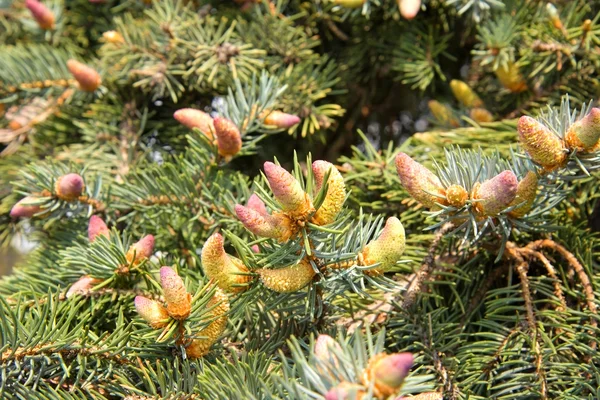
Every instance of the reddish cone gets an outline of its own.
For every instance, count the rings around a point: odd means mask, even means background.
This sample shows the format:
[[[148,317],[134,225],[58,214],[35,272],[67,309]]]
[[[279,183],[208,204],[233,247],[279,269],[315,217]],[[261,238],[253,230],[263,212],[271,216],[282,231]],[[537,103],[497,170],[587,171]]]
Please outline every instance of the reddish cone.
[[[82,277],[70,287],[66,294],[66,297],[69,298],[75,295],[84,295],[89,293],[93,287],[103,281],[86,275]]]
[[[55,184],[55,188],[56,196],[62,200],[68,201],[72,201],[78,199],[83,193],[85,185],[83,179],[80,175],[73,173],[68,174],[58,178]]]
[[[50,30],[54,28],[55,22],[55,17],[54,15],[47,6],[36,0],[26,0],[25,5],[30,11],[32,15],[37,22],[40,28],[46,30]]]
[[[412,354],[408,353],[398,353],[390,355],[380,354],[371,359],[366,369],[365,374],[366,382],[362,383],[366,385],[373,381],[376,390],[381,397],[387,397],[395,393],[399,390],[408,374],[413,364],[414,359]]]
[[[23,218],[31,218],[42,210],[40,206],[36,204],[29,204],[38,200],[38,199],[32,196],[27,196],[16,203],[12,208],[10,212],[10,216],[14,219]]]
[[[264,162],[264,171],[273,194],[280,204],[283,210],[296,217],[303,217],[313,212],[314,208],[310,199],[294,176],[280,166],[270,162]]]
[[[258,236],[277,239],[282,242],[286,242],[292,235],[291,223],[288,217],[282,214],[276,214],[272,216],[267,214],[261,214],[253,209],[239,205],[235,205],[235,211],[238,218],[248,230]]]
[[[186,319],[189,315],[191,311],[191,296],[187,291],[181,277],[170,267],[161,267],[160,272],[160,281],[166,303],[167,303],[167,311],[170,316],[175,319],[180,320]]]
[[[213,118],[208,114],[200,110],[189,108],[186,108],[175,111],[174,118],[180,123],[190,129],[197,128],[210,139],[212,140],[214,137],[215,128]]]
[[[155,240],[153,235],[147,235],[131,246],[126,254],[126,258],[129,263],[138,263],[142,261],[147,258],[151,257],[153,253],[154,245]]]
[[[288,129],[300,122],[300,118],[298,116],[281,112],[282,111],[273,111],[268,114],[264,120],[265,125],[274,126],[281,129]]]
[[[137,312],[152,328],[157,329],[165,327],[168,323],[169,315],[164,306],[158,302],[147,298],[143,296],[136,296],[134,300],[134,304]]]
[[[88,238],[90,242],[93,242],[99,235],[103,235],[109,238],[110,231],[105,222],[98,216],[92,215],[89,221],[88,228]]]
[[[265,204],[256,194],[252,194],[247,203],[247,207],[257,212],[262,215],[268,215],[268,212],[266,208]]]
[[[67,67],[71,73],[77,81],[81,90],[88,92],[93,92],[100,86],[102,81],[99,73],[94,69],[74,59],[70,59],[67,63]]]
[[[495,216],[507,208],[513,201],[517,194],[518,181],[516,175],[511,171],[506,170],[492,178],[476,186],[474,190],[474,199],[479,200],[476,205],[478,210],[485,215],[490,216]]]
[[[241,134],[237,126],[233,122],[221,117],[214,118],[215,133],[217,138],[217,145],[219,154],[226,158],[230,158],[235,155],[241,150],[242,144]]]
[[[422,165],[414,160],[405,153],[399,153],[396,157],[396,168],[402,184],[411,196],[429,209],[438,203],[442,203],[445,198],[436,196],[436,194],[445,195],[442,185],[438,177]]]

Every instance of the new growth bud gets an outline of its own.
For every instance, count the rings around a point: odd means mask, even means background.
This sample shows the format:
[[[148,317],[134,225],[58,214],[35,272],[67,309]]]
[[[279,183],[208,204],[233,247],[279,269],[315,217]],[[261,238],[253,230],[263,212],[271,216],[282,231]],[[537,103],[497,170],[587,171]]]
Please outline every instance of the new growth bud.
[[[487,180],[474,188],[473,200],[479,200],[476,204],[477,209],[483,214],[487,216],[495,216],[507,208],[513,201],[517,194],[518,181],[516,175],[511,171],[506,170],[491,179]]]
[[[300,118],[298,116],[281,112],[282,111],[271,111],[265,118],[263,122],[266,125],[274,126],[281,129],[288,129],[300,122]]]
[[[291,223],[288,217],[283,214],[276,214],[272,216],[268,214],[262,214],[255,210],[238,204],[235,207],[235,211],[238,218],[248,230],[258,236],[277,239],[282,242],[286,242],[292,235]]]
[[[25,5],[29,10],[41,29],[46,30],[50,30],[54,28],[55,22],[55,17],[51,10],[47,6],[40,2],[36,0],[26,0]]]
[[[326,161],[319,160],[312,163],[312,168],[316,183],[316,189],[320,191],[324,183],[324,178],[328,171],[331,171],[327,182],[328,186],[327,193],[323,202],[312,218],[313,222],[319,225],[326,225],[332,223],[341,210],[346,196],[346,192],[344,180],[341,174],[334,165]]]
[[[439,178],[421,164],[415,161],[405,153],[399,153],[396,157],[396,168],[402,184],[404,187],[413,198],[421,203],[427,208],[431,208],[439,202],[443,202],[443,197],[436,196],[436,194],[446,196]]]
[[[94,278],[87,276],[83,276],[70,287],[66,294],[66,298],[70,298],[74,295],[84,295],[89,293],[93,287],[102,281],[99,279]]]
[[[479,96],[470,88],[468,84],[462,81],[458,80],[451,80],[450,85],[451,89],[456,99],[463,105],[468,108],[481,107],[483,106],[483,102]]]
[[[135,244],[131,245],[126,254],[126,258],[129,263],[137,264],[146,259],[151,257],[153,253],[154,245],[155,241],[153,235],[147,235],[141,239],[137,242]]]
[[[359,260],[363,266],[369,266],[379,263],[378,267],[365,271],[370,274],[380,274],[389,270],[396,265],[397,261],[399,261],[405,249],[405,232],[402,224],[396,217],[390,217],[386,222],[385,226],[378,238],[368,243],[359,255]]]
[[[294,176],[281,167],[269,162],[265,162],[264,167],[264,171],[270,187],[275,197],[284,211],[298,218],[307,216],[315,210],[310,199]]]
[[[308,260],[302,259],[298,264],[278,269],[266,269],[264,268],[257,271],[264,286],[276,292],[283,293],[295,292],[303,288],[311,282],[316,273]]]
[[[215,133],[217,138],[217,145],[219,154],[227,159],[237,154],[241,150],[242,144],[241,134],[237,126],[233,122],[221,117],[214,118]]]
[[[141,318],[145,320],[152,328],[157,329],[163,328],[168,324],[169,316],[166,308],[161,303],[143,296],[136,296],[134,300],[134,304],[137,311]]]
[[[194,339],[186,349],[186,355],[190,358],[194,359],[206,355],[212,346],[218,339],[226,328],[227,322],[227,313],[229,312],[230,306],[227,295],[221,290],[217,288],[213,297],[206,306],[212,309],[210,314],[211,318],[216,318],[207,327],[196,334],[196,336],[202,336],[205,338],[199,339]]]
[[[600,108],[592,108],[590,112],[583,118],[572,125],[567,132],[565,138],[568,147],[572,149],[576,149],[579,151],[588,151],[594,149],[600,139]]]
[[[77,81],[81,90],[88,92],[93,92],[100,86],[102,81],[100,75],[97,71],[90,67],[80,62],[73,59],[67,60],[67,67],[72,75]]]
[[[400,13],[405,19],[411,20],[416,17],[421,7],[421,0],[397,0]]]
[[[226,253],[224,247],[224,241],[222,235],[218,233],[214,233],[206,241],[202,249],[201,258],[203,271],[208,278],[214,280],[218,287],[227,291],[234,292],[241,292],[247,289],[245,285],[250,281],[250,276],[246,275],[249,271],[241,260]]]
[[[376,390],[380,396],[385,398],[397,392],[401,387],[413,364],[413,355],[409,353],[398,353],[390,355],[380,354],[371,359],[365,371],[366,379],[365,385],[373,381]]]
[[[92,215],[89,221],[88,228],[88,238],[90,242],[93,242],[99,235],[103,235],[109,238],[110,231],[106,224],[100,217],[96,215]]]
[[[510,212],[511,217],[521,218],[531,210],[537,194],[538,184],[538,178],[535,172],[529,171],[523,179],[518,183],[516,196],[510,206],[521,204]]]
[[[566,161],[567,156],[561,139],[540,122],[528,116],[523,116],[519,119],[517,127],[520,143],[527,152],[533,161],[545,168],[547,170],[552,170],[562,165]]]
[[[180,320],[186,319],[189,315],[191,311],[191,296],[187,291],[181,277],[170,267],[161,267],[160,272],[160,281],[166,303],[167,303],[167,311],[170,316],[175,319]]]
[[[83,179],[80,175],[73,173],[69,173],[58,178],[55,184],[55,188],[56,196],[60,199],[66,201],[73,201],[79,198],[83,193],[85,185]]]
[[[174,114],[174,118],[180,123],[190,129],[197,128],[211,140],[214,138],[215,127],[213,118],[208,114],[200,110],[189,108],[185,108],[176,111]]]
[[[27,196],[16,203],[12,208],[10,212],[11,219],[26,218],[31,218],[36,214],[41,212],[42,210],[40,206],[36,204],[30,204],[32,203],[38,200],[38,199],[32,196]]]

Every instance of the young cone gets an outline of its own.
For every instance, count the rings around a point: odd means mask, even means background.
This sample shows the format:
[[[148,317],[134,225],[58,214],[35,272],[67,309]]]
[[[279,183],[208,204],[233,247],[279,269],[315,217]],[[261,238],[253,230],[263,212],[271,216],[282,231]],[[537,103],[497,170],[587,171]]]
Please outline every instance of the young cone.
[[[186,319],[189,315],[191,311],[191,296],[187,291],[181,277],[170,267],[161,267],[160,272],[160,281],[166,303],[167,303],[167,311],[170,316],[175,319],[180,320]]]
[[[329,390],[325,395],[325,400],[355,400],[362,399],[365,394],[367,390],[362,386],[354,383],[346,382],[342,382],[337,385]]]
[[[517,193],[518,181],[516,175],[511,171],[506,170],[492,178],[480,184],[475,186],[473,198],[479,200],[476,204],[477,209],[483,214],[487,216],[496,216],[510,205],[516,197]]]
[[[368,386],[370,382],[374,382],[375,391],[382,397],[386,398],[394,394],[400,389],[412,366],[414,361],[413,355],[409,353],[398,353],[389,355],[385,354],[380,354],[371,358],[364,374],[364,385]]]
[[[459,185],[450,185],[446,190],[446,199],[449,205],[454,207],[459,208],[463,207],[468,199],[468,193],[465,188]]]
[[[527,214],[531,210],[537,194],[538,184],[538,178],[536,173],[529,171],[523,179],[518,183],[516,197],[510,205],[511,206],[523,203],[523,204],[512,210],[509,214],[513,217],[520,218]]]
[[[110,231],[106,224],[100,217],[96,215],[92,215],[89,221],[88,228],[88,238],[90,242],[93,242],[99,235],[103,235],[109,238]]]
[[[247,205],[247,207],[257,212],[262,215],[268,215],[268,211],[267,210],[265,204],[256,194],[252,194],[248,200]]]
[[[26,218],[31,218],[36,214],[41,212],[42,210],[40,206],[36,204],[29,204],[34,202],[38,199],[32,196],[28,196],[18,201],[11,209],[10,214],[11,219]]]
[[[405,19],[411,20],[416,17],[421,7],[421,0],[397,0],[400,13]]]
[[[600,139],[600,108],[592,108],[590,112],[583,118],[572,125],[567,132],[565,138],[566,143],[569,148],[578,150],[579,151],[588,151],[593,149],[598,143]]]
[[[518,66],[514,62],[509,62],[506,66],[502,66],[498,67],[495,71],[497,77],[503,86],[509,90],[514,93],[518,93],[527,90],[527,85],[522,75]]]
[[[211,140],[215,139],[214,138],[215,127],[213,118],[208,114],[200,110],[189,108],[186,108],[175,111],[174,118],[180,123],[190,129],[197,128]]]
[[[83,179],[80,175],[73,173],[69,173],[58,178],[55,184],[55,188],[56,196],[60,199],[66,201],[73,201],[79,198],[83,193],[85,185]]]
[[[324,334],[320,334],[317,338],[315,342],[314,349],[314,353],[315,357],[319,359],[324,361],[332,359],[333,357],[331,350],[337,350],[341,351],[341,347],[331,336]]]
[[[483,102],[479,96],[464,82],[459,80],[451,80],[450,85],[451,89],[456,99],[463,105],[468,108],[480,107],[483,106]]]
[[[460,123],[456,117],[454,116],[452,111],[448,105],[440,103],[441,102],[434,100],[428,101],[428,106],[432,114],[436,120],[442,124],[454,127],[460,126]]]
[[[168,324],[169,314],[163,305],[156,301],[142,296],[136,296],[134,300],[134,304],[137,312],[152,328],[157,329],[163,328]]]
[[[310,199],[307,194],[303,191],[299,182],[287,171],[281,167],[269,162],[265,162],[264,167],[264,171],[272,191],[275,197],[281,205],[283,210],[292,215],[299,218],[304,217],[313,212],[314,208]]]
[[[263,122],[266,125],[274,126],[281,129],[288,129],[295,125],[296,125],[300,122],[300,118],[298,116],[281,112],[282,111],[271,111],[265,118]]]
[[[266,269],[264,268],[257,271],[264,286],[274,291],[281,293],[288,293],[297,291],[303,288],[311,282],[316,273],[308,260],[302,259],[298,264],[278,269]]]
[[[206,276],[216,282],[217,286],[224,290],[232,292],[243,292],[247,287],[243,285],[247,283],[252,279],[247,274],[248,270],[241,260],[226,253],[224,247],[224,241],[222,235],[218,233],[214,233],[206,241],[202,249],[201,256],[202,268]]]
[[[552,170],[562,165],[566,161],[567,156],[561,139],[551,132],[548,128],[538,121],[528,116],[523,116],[519,119],[517,127],[520,143],[527,152],[533,161],[545,168],[547,170]]]
[[[359,255],[359,260],[362,259],[361,264],[365,266],[373,265],[380,262],[380,265],[375,268],[366,271],[367,273],[376,275],[387,271],[393,267],[400,259],[405,249],[405,232],[402,224],[396,217],[390,217],[387,220],[384,228],[378,238],[368,243]]]
[[[51,10],[47,6],[40,2],[36,0],[26,0],[25,5],[29,10],[41,29],[50,30],[54,28],[55,24],[55,17]]]
[[[217,145],[219,154],[226,158],[230,158],[235,155],[241,150],[242,144],[241,134],[237,126],[233,122],[221,117],[218,117],[214,119],[215,134],[217,138]]]
[[[404,153],[399,153],[396,157],[396,168],[402,184],[411,196],[428,208],[435,206],[439,202],[443,202],[443,198],[438,197],[435,194],[445,195],[442,185],[438,177],[422,165],[414,160]]]
[[[227,313],[229,312],[230,306],[227,295],[221,290],[217,288],[213,297],[207,305],[208,308],[212,308],[211,315],[212,318],[216,318],[204,329],[197,333],[197,336],[203,336],[203,339],[194,339],[190,345],[186,349],[186,355],[191,359],[199,358],[207,354],[211,347],[218,339],[226,328],[227,322]]]
[[[147,235],[141,239],[137,242],[135,244],[131,245],[126,254],[126,258],[128,263],[132,263],[137,264],[146,259],[152,256],[154,247],[155,240],[153,235]]]
[[[66,294],[66,298],[70,298],[74,295],[84,295],[89,293],[93,287],[102,281],[102,280],[90,277],[86,275],[87,276],[83,276],[70,287]]]
[[[93,92],[100,86],[102,81],[100,75],[97,71],[90,67],[80,62],[73,59],[67,60],[67,67],[71,73],[77,81],[81,90],[88,92]]]
[[[282,242],[288,241],[292,235],[291,222],[288,217],[282,214],[276,214],[272,216],[267,214],[262,214],[255,210],[238,204],[235,207],[235,211],[238,218],[248,230],[258,236],[277,239]]]
[[[489,111],[484,108],[473,108],[470,112],[470,118],[479,123],[485,123],[492,122],[494,119],[492,115]]]
[[[331,170],[328,180],[328,189],[324,200],[320,207],[315,213],[312,218],[313,222],[319,225],[327,225],[333,222],[341,210],[346,196],[346,192],[344,180],[341,174],[334,165],[326,161],[320,160],[313,162],[312,169],[316,181],[317,191],[321,190],[325,176]]]

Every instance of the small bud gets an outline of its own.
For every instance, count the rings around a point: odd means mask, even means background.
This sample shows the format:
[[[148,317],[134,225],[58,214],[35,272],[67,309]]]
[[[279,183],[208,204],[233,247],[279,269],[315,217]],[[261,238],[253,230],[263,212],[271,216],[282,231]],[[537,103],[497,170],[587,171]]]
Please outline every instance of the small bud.
[[[473,198],[478,201],[476,204],[477,209],[483,214],[489,216],[495,216],[507,208],[512,203],[516,196],[517,192],[518,181],[516,175],[511,171],[507,170],[480,184],[475,186],[474,191]]]
[[[412,366],[414,361],[412,353],[397,353],[392,355],[382,354],[375,356],[370,360],[365,372],[367,382],[362,382],[366,385],[371,382],[374,382],[375,389],[379,393],[380,397],[387,397],[395,393],[400,389]]]
[[[400,259],[405,249],[405,232],[402,224],[396,217],[390,217],[387,220],[384,228],[378,238],[369,242],[360,254],[359,258],[362,258],[362,265],[367,266],[379,263],[379,267],[366,271],[370,274],[380,274],[387,271],[395,266]]]
[[[311,282],[316,273],[308,260],[302,259],[298,264],[278,269],[266,269],[264,268],[257,271],[264,286],[274,291],[281,293],[286,293],[295,292],[303,288]]]
[[[257,253],[256,254],[260,253],[260,248],[259,246],[255,244],[256,245],[251,246],[251,251],[252,249],[253,253]]]
[[[176,111],[174,114],[174,118],[180,123],[190,129],[197,128],[211,140],[214,138],[215,127],[213,118],[208,114],[200,110],[189,108],[185,108]]]
[[[585,117],[571,125],[565,137],[565,140],[569,148],[581,151],[588,151],[593,149],[597,145],[600,138],[600,108],[592,108],[590,112]]]
[[[255,194],[254,194],[249,197],[247,204],[247,207],[257,212],[262,215],[268,215],[268,211],[267,210],[264,202]]]
[[[337,385],[329,390],[325,395],[325,400],[359,400],[363,398],[366,394],[366,388],[360,385],[354,383],[346,382],[342,382]]]
[[[250,276],[246,275],[249,271],[241,260],[226,253],[224,247],[224,241],[222,235],[218,233],[215,233],[208,238],[203,247],[201,254],[202,268],[205,274],[209,279],[214,280],[221,289],[232,292],[243,292],[247,287],[243,286],[250,281]]]
[[[235,211],[238,218],[248,230],[258,236],[277,239],[282,242],[288,241],[293,234],[291,222],[287,216],[283,214],[276,214],[272,216],[267,214],[262,214],[248,207],[245,207],[241,205],[235,205]]]
[[[320,334],[317,338],[315,342],[314,349],[314,353],[315,357],[321,360],[328,360],[333,358],[331,350],[341,351],[341,347],[331,336],[324,334]]]
[[[93,287],[103,281],[86,275],[82,277],[70,287],[66,294],[66,298],[70,298],[74,295],[85,295],[89,293]]]
[[[314,208],[310,199],[294,176],[281,167],[269,162],[265,162],[264,167],[264,171],[270,187],[275,197],[281,205],[283,210],[291,214],[296,217],[303,217],[313,212]]]
[[[449,205],[454,207],[459,208],[463,207],[468,199],[468,193],[465,188],[459,185],[450,185],[446,190],[446,199]]]
[[[131,245],[126,254],[126,258],[128,262],[136,264],[142,261],[147,258],[151,257],[153,253],[154,245],[155,240],[153,235],[147,235],[141,239],[137,242],[135,244]]]
[[[124,37],[118,32],[114,30],[110,30],[103,33],[103,38],[107,43],[116,44],[121,44],[125,43]]]
[[[509,90],[514,93],[518,93],[527,90],[527,85],[521,73],[520,72],[520,68],[514,62],[510,62],[505,66],[500,66],[495,70],[495,74],[503,86]]]
[[[460,123],[453,113],[449,106],[441,103],[435,100],[428,101],[428,106],[432,114],[437,121],[442,124],[449,126],[456,127],[460,126]]]
[[[474,108],[470,110],[470,118],[476,122],[479,123],[488,123],[493,121],[494,119],[492,115],[489,111],[484,108]]]
[[[451,89],[456,99],[463,105],[468,108],[480,107],[483,106],[483,102],[479,96],[470,88],[468,84],[462,81],[458,80],[451,80],[450,85]]]
[[[170,316],[175,319],[180,320],[186,319],[189,315],[191,311],[191,296],[187,291],[181,277],[170,267],[160,267],[160,281],[166,303],[167,303],[167,311]]]
[[[36,0],[26,0],[25,5],[30,11],[33,17],[36,21],[41,29],[50,30],[54,28],[55,24],[55,17],[51,10],[47,6]]]
[[[399,153],[396,157],[396,168],[402,184],[411,196],[429,209],[438,203],[443,202],[443,198],[436,196],[436,194],[445,195],[442,185],[438,177],[422,165],[414,160],[404,153]]]
[[[346,196],[346,192],[344,180],[341,174],[334,165],[326,161],[320,160],[313,162],[312,168],[316,183],[316,189],[320,190],[324,183],[323,181],[328,171],[331,171],[328,180],[328,190],[324,200],[320,207],[315,213],[312,218],[313,222],[319,225],[327,225],[333,222],[341,210]]]
[[[510,213],[511,217],[520,218],[527,214],[531,210],[537,194],[538,184],[538,178],[535,172],[529,171],[523,179],[518,183],[516,197],[510,205],[511,206],[523,203],[523,204],[514,209]]]
[[[163,328],[168,324],[169,314],[163,305],[156,301],[147,298],[143,296],[135,296],[134,302],[136,310],[142,319],[144,319],[152,328],[157,329]]]
[[[434,392],[426,392],[409,398],[407,397],[402,397],[396,400],[443,400],[443,395],[442,393]]]
[[[88,228],[88,238],[90,242],[93,242],[99,235],[103,235],[109,238],[110,231],[105,222],[98,216],[92,215],[89,221]]]
[[[414,19],[418,13],[421,7],[421,0],[397,0],[400,13],[402,17],[408,20]]]
[[[81,90],[88,92],[94,92],[100,86],[102,81],[99,73],[94,69],[82,63],[73,59],[67,60],[67,67],[71,73],[77,81]]]
[[[213,297],[208,303],[207,307],[212,309],[211,314],[211,318],[216,318],[205,328],[196,334],[196,336],[203,336],[203,339],[194,339],[190,345],[186,349],[186,355],[192,359],[199,358],[207,354],[211,347],[219,338],[225,329],[227,324],[227,314],[230,309],[229,301],[227,295],[221,290],[217,288]]]
[[[11,219],[26,218],[32,218],[36,214],[42,211],[41,207],[37,204],[30,204],[32,203],[38,200],[38,199],[32,196],[27,196],[16,203],[12,208],[10,212]]]
[[[266,125],[274,126],[281,129],[288,129],[295,125],[296,125],[300,122],[300,118],[298,116],[281,112],[282,111],[271,111],[265,118],[263,122]]]
[[[362,7],[366,0],[332,0],[335,4],[346,8],[350,8],[350,9]]]
[[[214,118],[215,133],[217,138],[217,145],[219,154],[226,158],[230,158],[238,153],[242,147],[242,143],[241,134],[237,126],[233,122],[221,117]]]
[[[548,170],[552,170],[563,164],[567,159],[567,155],[563,146],[562,140],[558,137],[545,126],[533,118],[526,116],[522,116],[518,122],[517,128],[520,142],[531,158],[535,162]]]
[[[55,184],[55,188],[56,196],[60,199],[66,201],[72,201],[78,199],[82,194],[84,190],[85,185],[83,179],[80,175],[73,173],[69,173],[71,174],[64,175],[58,178]]]

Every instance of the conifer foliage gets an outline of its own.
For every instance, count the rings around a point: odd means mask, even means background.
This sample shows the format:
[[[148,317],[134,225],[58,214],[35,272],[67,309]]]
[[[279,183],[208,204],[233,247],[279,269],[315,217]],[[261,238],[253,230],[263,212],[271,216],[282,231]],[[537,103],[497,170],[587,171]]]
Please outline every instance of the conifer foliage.
[[[0,247],[26,252],[11,272],[0,279],[0,398],[15,399],[416,399],[595,399],[600,397],[599,315],[600,253],[599,226],[600,110],[597,106],[600,1],[392,0],[72,0],[0,0]]]

